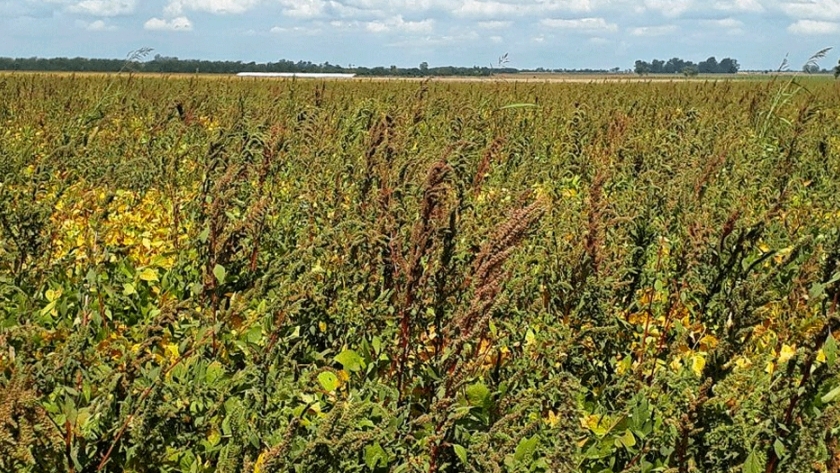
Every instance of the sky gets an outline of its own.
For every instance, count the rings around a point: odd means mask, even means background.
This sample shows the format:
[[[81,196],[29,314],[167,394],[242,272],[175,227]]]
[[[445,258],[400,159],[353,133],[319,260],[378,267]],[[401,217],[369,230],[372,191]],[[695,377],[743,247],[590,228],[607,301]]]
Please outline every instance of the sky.
[[[776,69],[788,55],[791,66],[799,69],[815,51],[836,45],[840,36],[840,0],[460,0],[0,0],[0,57],[74,57],[123,58],[139,48],[153,48],[153,54],[183,58],[266,62],[284,59],[354,66],[386,66],[415,67],[423,61],[432,66],[498,66],[501,55],[508,54],[507,67],[560,69],[633,67],[634,61],[677,57],[698,62],[711,56],[736,58],[744,69],[761,70]],[[839,47],[820,62],[821,67],[832,68],[840,55]]]

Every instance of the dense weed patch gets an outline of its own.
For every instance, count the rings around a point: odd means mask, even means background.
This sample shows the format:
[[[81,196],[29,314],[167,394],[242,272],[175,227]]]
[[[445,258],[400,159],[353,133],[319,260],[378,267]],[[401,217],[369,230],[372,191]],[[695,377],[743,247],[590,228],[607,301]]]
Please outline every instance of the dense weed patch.
[[[0,77],[0,471],[147,471],[393,471],[774,472],[837,471],[840,466],[840,373],[837,345],[840,329],[840,88],[816,81],[793,95],[789,84],[722,82],[595,84],[312,82],[23,75]]]

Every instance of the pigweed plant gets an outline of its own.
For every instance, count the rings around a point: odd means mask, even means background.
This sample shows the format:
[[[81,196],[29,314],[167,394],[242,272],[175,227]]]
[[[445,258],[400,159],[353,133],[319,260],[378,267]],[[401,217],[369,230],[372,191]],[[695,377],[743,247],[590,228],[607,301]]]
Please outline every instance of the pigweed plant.
[[[803,76],[790,83],[744,81],[596,84],[260,81],[237,79],[0,75],[0,471],[17,472],[656,472],[830,472],[840,470],[840,313],[840,95],[833,83]]]

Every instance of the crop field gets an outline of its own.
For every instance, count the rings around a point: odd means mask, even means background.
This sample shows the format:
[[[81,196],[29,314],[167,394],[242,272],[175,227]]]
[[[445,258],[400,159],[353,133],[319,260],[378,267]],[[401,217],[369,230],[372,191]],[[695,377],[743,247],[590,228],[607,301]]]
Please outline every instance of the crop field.
[[[24,74],[0,76],[0,472],[698,472],[840,472],[840,86],[831,81],[785,76],[763,81],[582,83],[389,81],[307,81]]]

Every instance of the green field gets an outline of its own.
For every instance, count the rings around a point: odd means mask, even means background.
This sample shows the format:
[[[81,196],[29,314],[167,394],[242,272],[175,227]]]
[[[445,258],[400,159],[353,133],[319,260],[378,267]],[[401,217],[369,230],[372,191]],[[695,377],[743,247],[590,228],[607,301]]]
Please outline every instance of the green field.
[[[785,75],[762,81],[645,81],[625,83],[245,80],[229,78],[14,74],[0,76],[0,472],[680,472],[840,472],[840,312],[840,87],[832,81]]]

